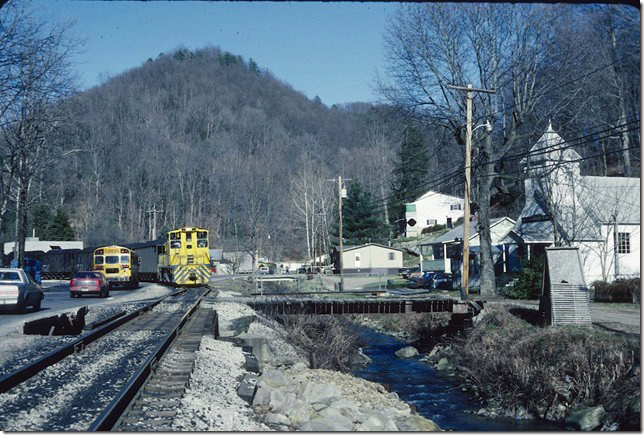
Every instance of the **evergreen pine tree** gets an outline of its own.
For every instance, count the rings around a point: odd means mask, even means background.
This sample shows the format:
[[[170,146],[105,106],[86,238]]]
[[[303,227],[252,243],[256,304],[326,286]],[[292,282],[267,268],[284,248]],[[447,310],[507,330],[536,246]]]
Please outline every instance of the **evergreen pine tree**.
[[[387,240],[388,234],[387,226],[382,221],[377,209],[373,204],[373,197],[367,190],[366,192],[358,181],[350,183],[349,187],[347,200],[343,202],[343,237],[346,241],[347,245],[358,245],[371,242],[374,243],[383,243]]]
[[[51,224],[49,227],[49,232],[48,234],[51,240],[66,241],[75,240],[75,235],[74,231],[69,222],[69,218],[65,212],[61,210],[57,210],[56,214],[53,219]]]
[[[392,188],[395,196],[390,205],[392,223],[398,221],[396,227],[398,235],[403,234],[406,228],[405,215],[405,202],[410,202],[414,200],[426,190],[421,185],[426,180],[429,157],[428,151],[423,134],[418,128],[412,126],[408,126],[403,133],[403,141],[400,148],[398,165],[394,168]]]
[[[41,204],[35,206],[32,210],[32,226],[35,231],[35,235],[41,240],[49,240],[49,226],[52,220],[52,217],[50,212],[50,208],[45,205]]]

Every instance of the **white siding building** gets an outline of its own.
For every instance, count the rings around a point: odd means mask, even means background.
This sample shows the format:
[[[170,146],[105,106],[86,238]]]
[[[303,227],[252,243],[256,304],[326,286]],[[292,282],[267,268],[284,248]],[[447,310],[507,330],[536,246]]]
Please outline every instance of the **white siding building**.
[[[529,178],[525,180],[526,203],[516,224],[507,239],[518,244],[526,257],[542,252],[547,246],[578,246],[586,281],[589,285],[596,280],[612,281],[617,278],[640,277],[640,179],[632,177],[602,177],[581,175],[579,164],[580,155],[568,147],[560,136],[550,126],[531,150],[529,159],[524,160]]]
[[[406,234],[409,237],[415,237],[421,235],[422,229],[438,224],[450,227],[460,218],[464,216],[464,200],[461,198],[432,191],[428,191],[415,201],[406,204],[406,221],[407,219]],[[414,219],[417,223],[413,226],[409,225],[410,219]]]
[[[403,265],[403,250],[373,243],[369,243],[361,246],[352,246],[344,247],[342,253],[342,264],[344,273],[364,273],[387,274],[396,274]],[[334,248],[331,257],[337,274],[340,270],[338,249]]]
[[[37,237],[27,237],[25,241],[25,252],[34,251],[40,251],[47,252],[54,249],[83,249],[84,246],[83,241],[42,241]],[[15,244],[13,241],[4,243],[4,254],[8,255],[13,252]]]

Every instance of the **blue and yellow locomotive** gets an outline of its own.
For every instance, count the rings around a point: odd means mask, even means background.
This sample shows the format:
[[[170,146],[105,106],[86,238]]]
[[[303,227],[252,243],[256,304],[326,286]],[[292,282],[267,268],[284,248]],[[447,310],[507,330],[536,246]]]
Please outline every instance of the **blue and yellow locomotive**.
[[[185,227],[170,231],[158,257],[158,281],[178,285],[206,285],[210,279],[210,258],[209,251],[208,230],[195,227]]]

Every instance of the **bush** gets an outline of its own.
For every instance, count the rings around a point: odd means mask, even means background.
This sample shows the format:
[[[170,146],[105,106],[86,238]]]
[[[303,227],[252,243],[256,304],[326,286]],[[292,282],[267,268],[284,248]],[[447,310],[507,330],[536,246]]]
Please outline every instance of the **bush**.
[[[544,260],[542,256],[535,256],[525,263],[519,272],[516,281],[512,285],[507,287],[506,296],[513,299],[536,299],[540,298],[543,281],[543,276]]]
[[[289,342],[300,348],[309,355],[314,352],[316,360],[317,368],[347,372],[351,370],[349,361],[351,354],[357,350],[360,345],[359,338],[350,330],[351,325],[340,316],[328,316],[306,315],[296,315],[284,316],[279,319],[287,332]]]
[[[591,287],[594,291],[594,301],[599,302],[639,302],[640,288],[640,278],[633,278],[631,279],[618,279],[611,283],[604,281],[596,281],[591,284]]]
[[[639,361],[640,349],[639,338],[621,336],[590,328],[573,327],[537,328],[511,315],[506,307],[493,308],[488,306],[486,317],[461,340],[452,347],[455,361],[462,369],[459,374],[476,394],[487,402],[486,406],[511,411],[521,406],[533,415],[538,417],[559,420],[575,409],[603,405],[613,421],[626,422],[632,419],[633,401],[640,399],[640,384]],[[629,424],[621,424],[620,430],[631,430]]]
[[[437,224],[434,225],[429,227],[424,228],[421,230],[421,234],[427,234],[444,229],[445,227],[445,225]]]

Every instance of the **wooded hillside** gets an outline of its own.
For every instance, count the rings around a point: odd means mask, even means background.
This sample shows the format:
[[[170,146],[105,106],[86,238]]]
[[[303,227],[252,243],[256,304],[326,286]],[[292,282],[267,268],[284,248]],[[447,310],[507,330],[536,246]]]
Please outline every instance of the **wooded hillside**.
[[[65,207],[71,216],[79,237],[89,244],[122,241],[144,241],[151,237],[150,209],[164,210],[157,217],[157,231],[188,225],[199,225],[210,229],[213,243],[230,249],[258,249],[261,255],[307,257],[307,250],[326,242],[337,201],[337,184],[329,180],[340,174],[361,179],[371,189],[378,188],[378,195],[389,195],[389,176],[395,155],[398,128],[384,125],[383,110],[363,104],[340,108],[328,108],[317,99],[310,100],[252,62],[212,47],[193,52],[183,49],[161,55],[78,96],[72,103],[73,117],[79,126],[71,137],[72,147],[83,150],[62,161],[60,167],[43,175],[40,200]],[[269,242],[275,252],[266,252]]]

